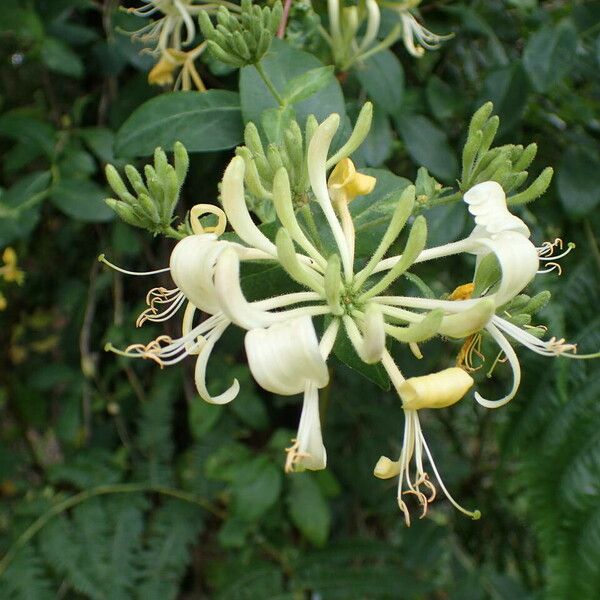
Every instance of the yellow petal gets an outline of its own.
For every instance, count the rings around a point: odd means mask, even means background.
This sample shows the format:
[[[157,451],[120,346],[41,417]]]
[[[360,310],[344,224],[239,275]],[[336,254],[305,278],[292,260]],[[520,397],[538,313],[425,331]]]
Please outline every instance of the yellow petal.
[[[357,172],[353,163],[349,158],[343,158],[336,166],[330,175],[328,182],[328,186],[333,195],[335,201],[343,200],[347,202],[351,201],[357,196],[369,194],[374,189],[376,182],[376,178]]]
[[[461,400],[474,383],[473,378],[461,368],[453,367],[426,376],[410,378],[400,385],[398,389],[404,410],[418,410],[424,408],[442,408],[450,406]]]
[[[374,469],[374,473],[375,477],[382,479],[388,479],[396,476],[400,474],[400,465],[399,461],[393,461],[385,456],[381,456],[378,461]]]
[[[168,85],[173,83],[174,81],[173,73],[177,66],[173,61],[163,57],[158,62],[151,70],[148,75],[148,82],[152,85]]]

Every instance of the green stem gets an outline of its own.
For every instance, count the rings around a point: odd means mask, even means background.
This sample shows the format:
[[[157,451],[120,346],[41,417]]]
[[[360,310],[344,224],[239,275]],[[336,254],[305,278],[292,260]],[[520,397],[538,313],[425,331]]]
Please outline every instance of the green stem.
[[[253,65],[265,84],[275,99],[281,107],[285,106],[285,101],[279,93],[275,87],[273,83],[265,71],[261,63],[259,62]]]
[[[98,496],[116,493],[127,493],[152,492],[176,498],[197,505],[221,518],[225,516],[223,512],[206,499],[178,490],[158,485],[134,483],[119,484],[100,486],[83,491],[70,497],[55,505],[33,522],[14,542],[0,562],[0,578],[14,559],[19,550],[24,546],[54,517],[86,500]]]
[[[434,199],[426,203],[426,209],[445,205],[450,204],[459,200],[463,197],[463,193],[459,191],[453,194]]]

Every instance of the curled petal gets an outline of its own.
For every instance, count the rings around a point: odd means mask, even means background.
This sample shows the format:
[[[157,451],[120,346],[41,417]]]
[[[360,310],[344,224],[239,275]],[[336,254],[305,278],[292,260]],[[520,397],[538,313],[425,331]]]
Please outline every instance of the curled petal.
[[[502,272],[501,282],[493,297],[497,306],[501,306],[521,292],[526,285],[535,277],[539,267],[539,258],[535,246],[524,236],[513,231],[506,231],[491,239],[482,238],[474,241],[488,249],[496,255]]]
[[[461,312],[443,317],[439,333],[446,336],[457,339],[463,338],[479,331],[488,323],[495,313],[496,305],[493,298],[483,298],[473,306]]]
[[[494,235],[506,231],[513,231],[529,238],[530,231],[526,224],[518,217],[514,215],[508,210],[504,191],[501,185],[494,181],[488,181],[476,185],[464,194],[464,201],[469,205],[469,211],[475,218],[476,227],[471,236],[478,237],[485,235]]]
[[[195,368],[195,383],[198,391],[202,399],[212,404],[217,404],[222,405],[230,402],[238,395],[240,387],[238,380],[234,379],[232,385],[224,392],[216,396],[212,396],[208,391],[206,385],[206,371],[209,358],[214,346],[228,325],[228,322],[213,331],[211,336],[202,347],[198,355]]]
[[[215,234],[189,235],[177,243],[170,257],[170,265],[171,275],[177,286],[194,306],[213,315],[220,310],[219,303],[213,281],[214,268],[218,257],[230,244],[225,241],[217,241]]]
[[[222,182],[221,193],[221,200],[228,220],[239,237],[250,246],[263,251],[272,256],[276,256],[276,247],[259,229],[252,220],[246,204],[244,189],[244,182],[245,164],[243,158],[236,156],[231,161],[226,169]]]
[[[241,288],[239,268],[240,260],[235,250],[227,247],[220,255],[216,265],[214,279],[216,292],[221,309],[228,319],[244,329],[251,329],[265,327],[276,321],[275,317],[269,313],[252,306],[246,299]]]
[[[478,403],[487,408],[497,408],[506,404],[512,400],[516,394],[521,381],[521,370],[518,358],[512,347],[508,341],[495,325],[489,323],[486,328],[490,334],[498,344],[500,348],[504,353],[508,360],[513,372],[513,384],[511,390],[507,395],[500,399],[495,401],[488,400],[484,398],[476,391],[474,397]]]
[[[267,328],[258,328],[249,330],[245,337],[245,347],[250,369],[254,377],[261,387],[271,392],[283,395],[291,395],[299,393],[305,389],[308,381],[318,388],[325,387],[330,381],[326,363],[321,354],[316,333],[310,316],[303,316],[272,325]]]

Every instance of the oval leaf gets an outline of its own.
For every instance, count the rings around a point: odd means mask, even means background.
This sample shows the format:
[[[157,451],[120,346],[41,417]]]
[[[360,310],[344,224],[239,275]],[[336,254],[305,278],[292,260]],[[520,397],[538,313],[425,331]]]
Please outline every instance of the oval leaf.
[[[125,122],[117,134],[116,143],[116,156],[150,156],[158,145],[170,150],[176,141],[182,142],[190,152],[206,152],[232,148],[243,139],[243,128],[238,93],[219,90],[210,90],[206,92],[176,92],[164,94],[149,100],[136,109]]]

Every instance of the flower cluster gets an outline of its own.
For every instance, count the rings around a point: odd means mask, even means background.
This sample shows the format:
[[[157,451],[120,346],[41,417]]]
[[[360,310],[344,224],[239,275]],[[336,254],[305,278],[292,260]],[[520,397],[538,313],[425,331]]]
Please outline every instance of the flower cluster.
[[[151,289],[147,297],[148,306],[137,322],[169,320],[185,305],[180,338],[163,335],[148,344],[135,344],[122,351],[108,348],[124,356],[147,358],[164,367],[192,355],[196,356],[195,381],[199,395],[209,403],[224,404],[234,400],[240,388],[237,380],[219,394],[210,393],[206,384],[207,366],[213,347],[231,324],[245,330],[245,348],[250,371],[259,385],[269,392],[285,395],[304,394],[297,434],[287,451],[286,471],[326,468],[327,458],[319,417],[319,391],[329,383],[327,361],[339,335],[345,334],[363,363],[382,364],[400,398],[405,415],[403,445],[398,461],[381,456],[373,473],[380,478],[398,477],[398,503],[409,525],[410,517],[404,494],[414,494],[424,515],[437,490],[425,467],[428,461],[437,484],[455,507],[475,519],[480,512],[467,510],[456,502],[445,488],[421,428],[419,410],[447,408],[462,399],[472,386],[473,356],[484,333],[493,338],[513,369],[512,389],[501,399],[489,400],[476,391],[474,400],[489,409],[504,405],[515,396],[521,379],[520,363],[511,343],[516,342],[542,355],[573,355],[575,347],[560,340],[541,341],[536,331],[515,323],[506,309],[540,270],[540,262],[555,263],[564,253],[553,256],[558,243],[533,245],[527,225],[508,210],[504,189],[494,181],[480,183],[464,194],[464,204],[475,224],[468,238],[426,249],[427,221],[423,215],[415,216],[415,187],[411,185],[398,191],[394,211],[381,241],[366,264],[358,269],[355,259],[355,228],[349,205],[358,196],[369,195],[377,184],[375,178],[357,171],[349,157],[338,151],[331,162],[330,147],[341,121],[335,113],[317,126],[308,143],[306,164],[313,205],[326,225],[335,249],[325,253],[321,241],[307,235],[295,213],[288,172],[281,166],[273,176],[271,197],[280,227],[274,240],[267,237],[250,216],[245,195],[246,162],[240,155],[231,159],[221,183],[221,206],[197,205],[190,213],[191,233],[174,246],[168,269],[176,287]],[[465,252],[476,257],[475,274],[445,299],[389,294],[390,286],[416,265]],[[455,366],[423,377],[404,377],[389,350],[394,339],[419,356],[419,344],[435,336],[465,341]],[[241,266],[247,261],[276,263],[301,290],[249,302],[243,292]],[[385,257],[406,226],[410,225],[402,254]],[[239,241],[224,238],[228,223]],[[206,217],[210,213],[217,223],[208,228]]]

